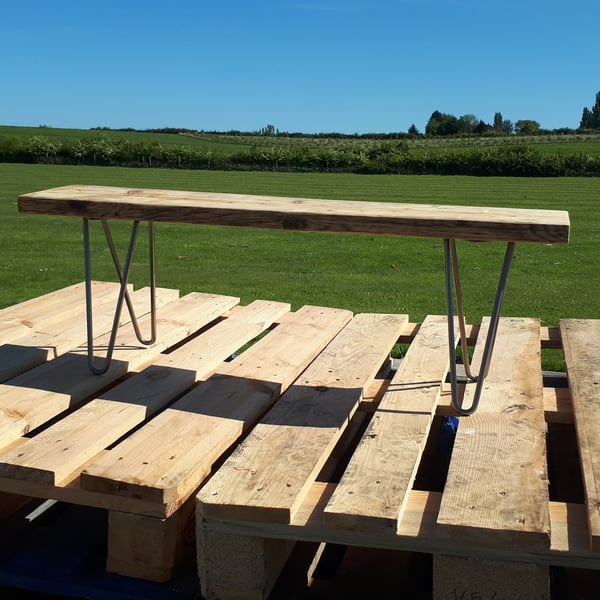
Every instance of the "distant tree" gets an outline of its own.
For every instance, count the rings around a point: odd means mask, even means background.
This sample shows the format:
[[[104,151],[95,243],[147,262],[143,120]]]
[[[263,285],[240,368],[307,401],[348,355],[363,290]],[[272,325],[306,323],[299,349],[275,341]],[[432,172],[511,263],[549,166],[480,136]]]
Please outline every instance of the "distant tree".
[[[580,127],[584,129],[600,129],[600,91],[596,93],[596,100],[594,105],[591,109],[584,107],[580,124]]]
[[[269,124],[259,130],[259,134],[261,135],[268,136],[274,136],[278,134],[279,133],[275,126],[271,124]]]
[[[478,124],[474,127],[473,133],[478,134],[483,134],[492,129],[492,126],[486,123],[482,120],[479,120]]]
[[[408,134],[412,136],[416,136],[420,135],[420,134],[415,124],[412,124],[410,128],[408,130]]]
[[[454,135],[459,132],[458,119],[452,115],[440,112],[436,110],[432,114],[426,126],[425,133],[434,136],[443,136]]]
[[[519,120],[515,122],[514,128],[516,133],[522,135],[535,135],[540,133],[541,128],[540,124],[536,121],[532,120]]]
[[[473,133],[479,121],[475,115],[471,114],[467,114],[462,116],[458,119],[458,129],[459,133]]]
[[[500,112],[496,112],[494,116],[493,127],[494,130],[500,133],[508,134],[512,133],[513,129],[513,123],[509,120],[504,120],[502,115]]]

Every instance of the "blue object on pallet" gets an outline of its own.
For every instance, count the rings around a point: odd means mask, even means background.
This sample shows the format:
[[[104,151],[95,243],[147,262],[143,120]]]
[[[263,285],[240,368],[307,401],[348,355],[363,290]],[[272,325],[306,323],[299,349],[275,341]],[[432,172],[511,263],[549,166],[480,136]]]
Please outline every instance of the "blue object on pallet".
[[[58,503],[37,518],[29,522],[23,515],[15,515],[2,523],[3,533],[0,549],[0,586],[40,593],[93,600],[187,600],[198,597],[199,586],[194,567],[167,583],[162,584],[106,573],[105,568],[107,548],[107,511],[99,509]]]

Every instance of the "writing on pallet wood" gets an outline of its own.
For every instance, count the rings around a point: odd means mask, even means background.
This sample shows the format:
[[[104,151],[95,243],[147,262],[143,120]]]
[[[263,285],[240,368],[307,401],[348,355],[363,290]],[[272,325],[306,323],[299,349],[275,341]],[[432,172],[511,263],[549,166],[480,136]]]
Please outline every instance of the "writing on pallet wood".
[[[433,581],[433,600],[515,600],[550,600],[550,580],[548,566],[523,563],[508,563],[470,558],[442,556],[434,556]]]
[[[172,222],[317,231],[347,232],[490,241],[537,242],[563,244],[568,243],[570,225],[568,213],[564,211],[510,208],[456,206],[442,205],[289,198],[224,193],[137,189],[113,187],[73,185],[22,195],[18,199],[19,211],[27,213],[65,215],[96,219],[117,219]]]

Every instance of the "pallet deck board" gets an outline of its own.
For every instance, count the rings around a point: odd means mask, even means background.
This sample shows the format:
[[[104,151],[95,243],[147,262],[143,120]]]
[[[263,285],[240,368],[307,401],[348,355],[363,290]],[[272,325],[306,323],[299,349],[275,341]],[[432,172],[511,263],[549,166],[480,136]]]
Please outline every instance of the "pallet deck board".
[[[130,328],[125,329],[120,338],[120,344],[115,350],[111,368],[102,376],[90,377],[87,365],[86,350],[73,351],[41,365],[0,385],[0,447],[5,446],[21,436],[35,429],[61,413],[78,405],[91,395],[127,373],[148,363],[166,348],[184,339],[191,333],[210,322],[239,302],[237,298],[192,293],[159,309],[157,319],[163,333],[159,341],[150,346],[141,346]],[[99,347],[104,347],[108,340],[108,334],[95,340]],[[140,325],[148,326],[148,319],[141,319]],[[206,304],[202,311],[202,298]]]
[[[364,528],[380,528],[379,519],[391,524],[399,522],[410,489],[413,483],[441,391],[441,383],[445,378],[448,368],[447,317],[430,316],[425,319],[382,398],[325,511],[328,518],[337,521],[341,527]]]
[[[514,545],[525,544],[548,546],[550,542],[548,504],[549,500],[546,456],[542,374],[540,360],[539,322],[534,319],[503,318],[500,322],[493,361],[486,379],[479,408],[471,417],[461,419],[458,427],[438,521],[453,538],[481,537],[489,543]],[[468,384],[464,402],[469,407],[474,386]],[[481,345],[477,344],[476,353],[481,352]]]
[[[64,323],[71,319],[83,316],[85,312],[85,304],[84,285],[80,283],[44,295],[16,305],[0,309],[0,344],[7,344],[41,330],[45,331],[49,329],[60,331],[60,327],[56,327],[57,323]],[[119,285],[111,282],[92,282],[93,293],[99,303],[112,299],[116,300],[118,293]]]
[[[588,511],[588,521],[591,547],[600,552],[600,466],[600,439],[598,435],[600,427],[600,320],[562,319],[559,324],[564,347],[565,360],[574,411]]]
[[[9,344],[1,344],[0,349],[0,384],[47,361],[62,355],[69,351],[84,346],[87,340],[87,330],[85,320],[85,299],[77,299],[78,310],[68,310],[69,305],[64,306],[68,309],[61,313],[61,319],[36,328]],[[119,288],[113,288],[95,298],[94,307],[94,335],[98,337],[110,331],[114,318],[114,312]],[[146,287],[131,293],[130,297],[138,318],[149,313],[149,292]],[[157,308],[179,298],[178,290],[157,289],[156,298]],[[121,326],[130,322],[129,312],[123,311],[120,321]]]
[[[214,516],[243,512],[245,518],[290,521],[308,489],[360,403],[364,388],[370,384],[386,359],[408,320],[407,316],[361,314],[356,316],[318,357],[253,430],[200,493],[206,508]]]
[[[195,490],[210,472],[214,461],[250,427],[255,423],[351,319],[351,313],[345,310],[306,306],[285,317],[277,328],[233,361],[222,367],[209,379],[187,394],[94,464],[82,472],[81,483],[84,488],[93,491],[145,499],[163,506],[166,517],[173,512],[189,494]]]
[[[244,547],[260,549],[263,540],[281,540],[282,550],[296,540],[484,559],[504,563],[520,562],[600,570],[594,510],[598,503],[595,479],[600,321],[564,318],[559,328],[540,328],[538,319],[503,317],[479,410],[473,416],[461,417],[453,447],[439,437],[442,420],[453,414],[445,378],[448,360],[446,317],[429,316],[421,323],[409,323],[407,315],[355,315],[343,309],[307,306],[292,312],[286,303],[260,301],[240,307],[238,298],[197,293],[175,300],[171,289],[159,311],[159,347],[147,349],[134,339],[130,323],[118,331],[117,372],[105,377],[88,373],[84,348],[77,347],[30,369],[24,360],[20,375],[0,385],[0,430],[5,435],[0,454],[0,506],[4,515],[18,508],[26,497],[53,499],[109,512],[110,540],[120,539],[121,548],[106,551],[109,567],[143,577],[168,577],[177,563],[165,559],[190,531],[186,517],[197,502],[198,552],[212,552],[201,540],[222,540],[226,555],[234,560],[239,549],[228,544],[229,540],[253,540]],[[587,496],[549,500],[546,463],[564,460],[555,425],[580,452]],[[426,487],[414,469],[431,469],[436,447],[442,442],[450,466],[445,487]],[[542,376],[540,348],[563,348],[569,378]],[[158,564],[126,558],[128,539],[141,543],[149,530],[156,537]],[[488,321],[482,323],[468,328],[469,344],[475,344],[475,373]],[[81,287],[68,292],[69,303],[50,302],[54,314],[68,313],[81,298]],[[396,341],[409,346],[402,360],[389,361],[389,351]],[[245,481],[266,485],[259,501],[239,484]],[[45,334],[65,320],[48,318],[46,325],[34,329]],[[216,490],[233,500],[224,510],[212,494]],[[461,385],[468,406],[475,384]],[[26,304],[12,312],[26,319]],[[141,291],[140,307],[147,306],[147,291]],[[7,435],[13,421],[20,427]],[[97,352],[104,352],[100,335]]]
[[[0,456],[0,476],[57,484],[128,432],[151,416],[212,371],[243,345],[258,335],[290,309],[289,304],[259,301],[233,312],[230,317],[171,353],[159,357],[154,363],[103,394],[34,437],[26,440],[15,449]]]

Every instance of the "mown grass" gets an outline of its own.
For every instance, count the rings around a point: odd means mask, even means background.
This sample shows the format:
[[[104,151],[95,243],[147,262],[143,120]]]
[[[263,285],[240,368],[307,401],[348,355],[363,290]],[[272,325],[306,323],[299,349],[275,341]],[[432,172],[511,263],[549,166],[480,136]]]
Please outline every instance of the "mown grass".
[[[72,183],[148,187],[304,197],[560,209],[569,210],[572,225],[571,242],[568,246],[518,244],[502,314],[539,317],[545,325],[556,325],[561,317],[597,318],[600,281],[596,263],[600,238],[600,217],[596,206],[600,198],[600,180],[589,178],[539,179],[327,174],[211,172],[93,167],[0,164],[0,308],[84,279],[80,223],[78,219],[18,214],[16,201],[19,194]],[[414,322],[445,311],[442,242],[436,240],[177,225],[157,224],[157,281],[160,286],[177,288],[184,292],[200,290],[239,296],[244,304],[256,298],[290,301],[294,307],[313,304],[348,308],[356,312],[406,312]],[[504,248],[499,244],[459,244],[467,318],[474,323],[490,313]],[[116,279],[98,226],[94,228],[93,276],[97,279]],[[136,286],[147,285],[145,244],[141,243],[137,251],[131,279]],[[114,223],[116,241],[123,249],[128,233],[128,224]]]

